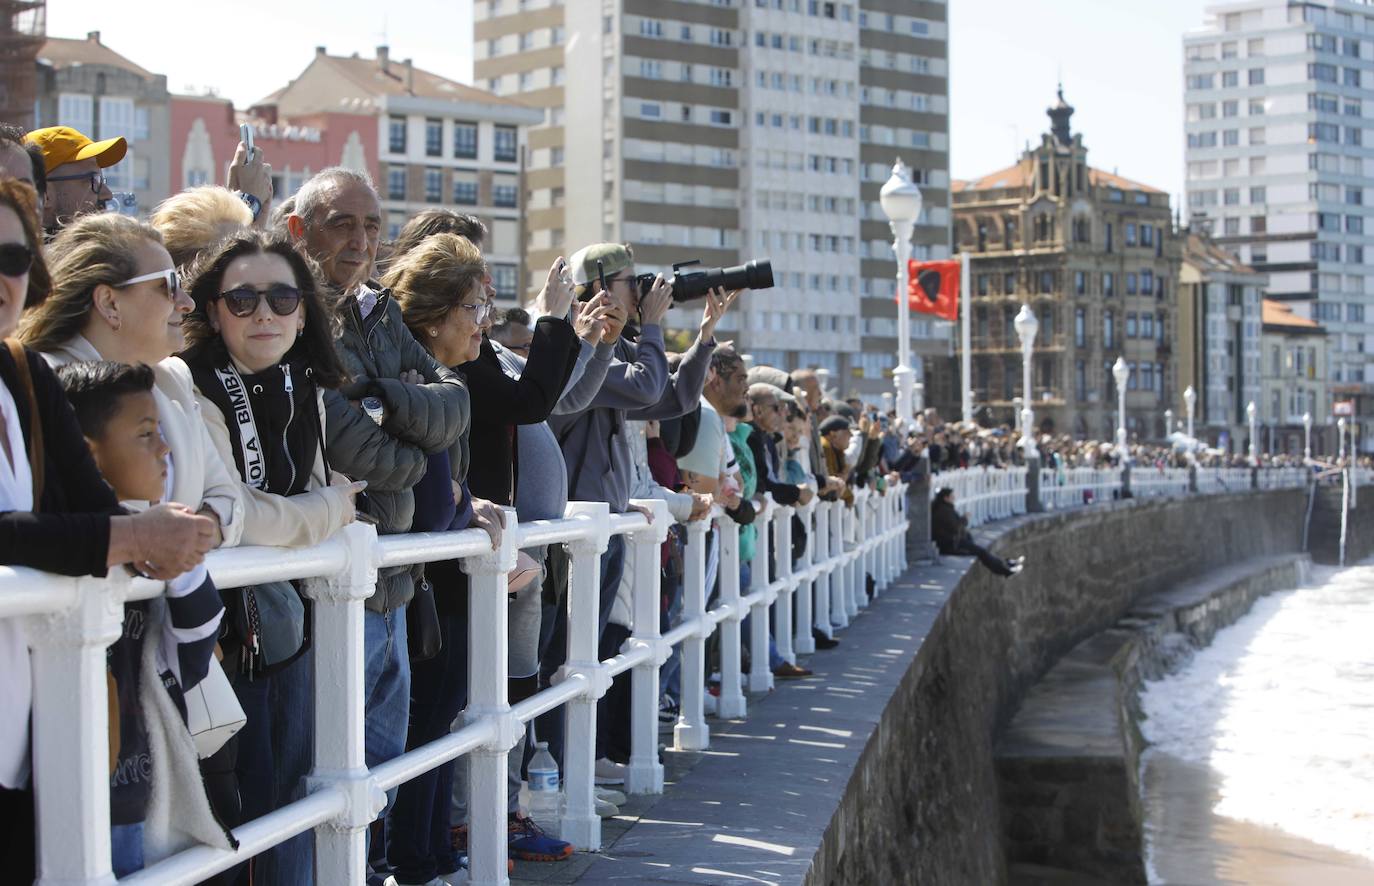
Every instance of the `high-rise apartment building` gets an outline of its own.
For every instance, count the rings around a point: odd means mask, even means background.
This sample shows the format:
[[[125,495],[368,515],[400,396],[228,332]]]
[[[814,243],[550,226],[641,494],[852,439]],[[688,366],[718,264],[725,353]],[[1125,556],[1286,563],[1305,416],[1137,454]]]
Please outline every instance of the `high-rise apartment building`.
[[[1210,6],[1203,28],[1184,37],[1188,208],[1191,215],[1206,217],[1217,240],[1255,270],[1269,274],[1268,298],[1286,302],[1296,315],[1318,322],[1329,334],[1326,364],[1320,368],[1330,397],[1357,400],[1357,422],[1374,419],[1374,316],[1365,317],[1374,287],[1374,223],[1366,231],[1366,199],[1374,203],[1374,134],[1365,136],[1366,107],[1374,87],[1374,7],[1345,0],[1294,3],[1289,0],[1251,0]],[[1330,401],[1319,404],[1313,415],[1322,422],[1331,414]]]
[[[756,257],[772,259],[776,288],[746,294],[721,329],[761,364],[826,367],[841,390],[889,391],[895,358],[895,267],[889,232],[876,198],[898,155],[913,167],[927,206],[914,237],[916,258],[949,255],[947,5],[943,2],[769,0],[478,0],[475,19],[475,81],[480,87],[545,109],[545,124],[529,131],[527,259],[532,287],[553,258],[600,239],[631,243],[640,271],[670,271],[674,263],[698,258],[704,266],[733,265]],[[947,326],[917,322],[917,353],[947,354]],[[679,329],[694,326],[700,307],[689,304],[673,317]]]

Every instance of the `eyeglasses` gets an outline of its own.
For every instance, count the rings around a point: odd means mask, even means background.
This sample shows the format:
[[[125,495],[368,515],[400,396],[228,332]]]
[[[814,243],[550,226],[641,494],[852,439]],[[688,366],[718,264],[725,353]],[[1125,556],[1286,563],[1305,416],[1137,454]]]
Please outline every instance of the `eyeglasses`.
[[[0,246],[0,274],[9,277],[18,277],[29,271],[33,260],[33,251],[28,245],[20,243],[7,243]]]
[[[274,284],[263,290],[257,290],[247,286],[238,287],[219,294],[218,298],[224,302],[225,307],[233,317],[244,318],[255,314],[261,302],[265,299],[271,311],[278,316],[289,316],[297,310],[301,302],[302,294],[298,288],[284,284]]]
[[[181,278],[179,273],[174,267],[133,277],[115,285],[115,288],[123,288],[144,282],[160,279],[165,282],[167,296],[172,297],[176,292],[181,291]]]
[[[66,181],[73,181],[85,179],[89,180],[92,193],[99,194],[105,186],[106,180],[103,171],[97,171],[93,172],[65,175],[61,176],[48,176],[47,182]]]
[[[456,307],[472,312],[474,322],[479,325],[485,323],[492,315],[495,309],[494,303],[487,301],[474,304],[460,303]]]

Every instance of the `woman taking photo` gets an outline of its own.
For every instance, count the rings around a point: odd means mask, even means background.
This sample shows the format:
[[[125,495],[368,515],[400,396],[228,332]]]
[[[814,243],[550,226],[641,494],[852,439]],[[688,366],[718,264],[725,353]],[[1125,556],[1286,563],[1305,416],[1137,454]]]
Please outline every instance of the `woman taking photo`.
[[[181,320],[193,304],[181,287],[179,275],[156,229],[116,213],[84,216],[62,230],[46,251],[52,279],[52,295],[25,314],[18,335],[27,348],[42,353],[52,367],[86,361],[109,361],[153,366],[156,380],[154,392],[162,432],[170,448],[170,494],[167,500],[186,505],[214,520],[216,546],[237,544],[242,531],[242,508],[238,484],[216,452],[194,396],[187,366],[168,357],[183,347]]]
[[[134,515],[125,515],[97,469],[74,414],[54,373],[39,356],[20,350],[23,363],[17,363],[9,348],[0,347],[0,564],[31,567],[60,574],[104,576],[109,567],[131,562],[158,579],[170,579],[200,564],[213,542],[213,522],[180,505],[164,504]],[[30,882],[35,877],[33,796],[30,784],[30,748],[31,672],[23,619],[0,619],[0,743],[0,818],[8,824],[0,841],[0,869],[16,882]],[[13,180],[0,181],[0,338],[14,335],[22,309],[37,306],[48,294],[50,279],[41,251],[42,241],[33,188]]]
[[[189,291],[196,307],[183,321],[187,349],[179,356],[189,369],[205,422],[220,458],[237,470],[244,506],[242,543],[293,547],[315,545],[355,518],[354,497],[365,485],[330,473],[323,445],[323,388],[338,388],[344,373],[333,346],[329,319],[306,261],[286,240],[244,230],[204,253]],[[307,608],[292,583],[281,582],[226,591],[225,664],[249,721],[237,737],[236,760],[217,761],[235,775],[242,807],[235,821],[249,821],[303,795],[303,780],[311,767],[311,667]],[[261,855],[254,864],[253,882],[290,884],[310,882],[312,838],[308,832]]]

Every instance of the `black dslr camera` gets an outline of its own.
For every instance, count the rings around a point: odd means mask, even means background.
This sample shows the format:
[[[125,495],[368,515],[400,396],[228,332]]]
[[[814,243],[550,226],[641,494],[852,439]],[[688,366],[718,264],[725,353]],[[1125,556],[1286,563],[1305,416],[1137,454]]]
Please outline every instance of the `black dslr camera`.
[[[703,297],[710,289],[719,288],[726,290],[773,288],[774,282],[770,259],[752,260],[741,266],[709,269],[691,266],[700,266],[699,259],[674,264],[671,281],[673,289],[673,302],[677,303]],[[646,273],[634,277],[641,299],[651,290],[656,275]]]

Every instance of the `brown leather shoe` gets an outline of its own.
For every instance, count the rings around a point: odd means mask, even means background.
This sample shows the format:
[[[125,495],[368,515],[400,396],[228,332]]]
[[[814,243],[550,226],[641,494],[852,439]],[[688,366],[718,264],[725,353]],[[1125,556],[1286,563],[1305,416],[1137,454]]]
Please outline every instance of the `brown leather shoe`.
[[[783,662],[782,664],[775,668],[772,672],[775,677],[782,679],[794,679],[801,678],[813,675],[813,671],[807,668],[787,662]]]

